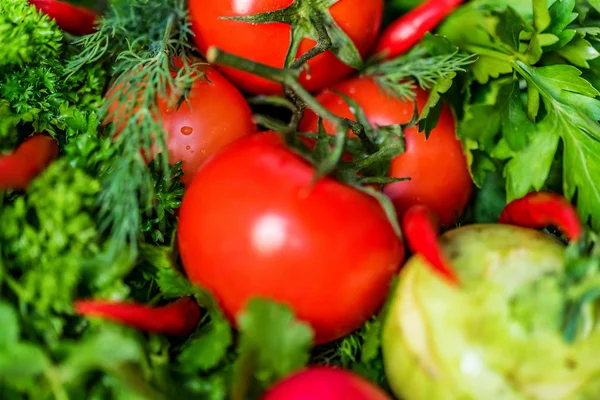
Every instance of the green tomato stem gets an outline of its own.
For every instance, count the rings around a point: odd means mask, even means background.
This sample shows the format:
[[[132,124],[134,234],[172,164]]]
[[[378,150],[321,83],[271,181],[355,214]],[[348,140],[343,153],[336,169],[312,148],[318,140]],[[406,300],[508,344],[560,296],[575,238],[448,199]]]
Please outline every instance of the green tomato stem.
[[[212,64],[218,64],[238,69],[275,82],[289,88],[295,94],[294,99],[297,103],[299,99],[305,105],[322,118],[331,122],[335,125],[337,132],[350,129],[361,141],[367,152],[371,154],[375,153],[380,150],[377,145],[371,141],[362,125],[354,121],[340,117],[331,112],[317,101],[300,83],[298,78],[301,71],[287,68],[281,69],[254,62],[223,51],[215,47],[210,47],[206,54],[207,61]]]

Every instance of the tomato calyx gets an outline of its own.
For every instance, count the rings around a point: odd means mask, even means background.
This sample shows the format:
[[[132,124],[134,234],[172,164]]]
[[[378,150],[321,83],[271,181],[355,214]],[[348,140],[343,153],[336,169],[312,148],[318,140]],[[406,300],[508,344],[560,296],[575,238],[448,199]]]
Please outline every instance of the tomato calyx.
[[[333,90],[335,94],[344,100],[359,124],[364,127],[364,137],[357,137],[349,133],[345,138],[345,147],[342,149],[345,153],[336,159],[338,171],[342,171],[342,182],[351,183],[373,185],[379,186],[401,181],[411,180],[409,177],[396,178],[389,176],[390,168],[392,160],[406,151],[406,141],[404,135],[404,130],[416,124],[418,117],[418,111],[415,104],[415,110],[412,120],[405,124],[395,124],[384,126],[372,126],[361,106],[352,98],[338,91]],[[339,142],[340,135],[327,135],[322,124],[322,118],[319,118],[319,130],[318,134],[302,132],[303,136],[316,140],[317,144],[313,151],[323,153],[327,146],[332,146]],[[356,182],[356,176],[361,177]]]
[[[395,209],[389,198],[379,191],[373,188],[371,184],[384,184],[405,179],[391,178],[387,177],[387,173],[363,177],[358,172],[368,170],[370,175],[374,170],[381,172],[383,160],[390,160],[389,149],[383,149],[373,141],[367,132],[371,128],[370,124],[366,124],[337,116],[326,108],[302,86],[299,80],[300,68],[276,68],[263,64],[251,61],[214,47],[207,50],[206,58],[209,63],[235,68],[281,84],[285,87],[288,92],[295,108],[293,122],[279,133],[283,135],[286,144],[294,149],[316,168],[313,182],[317,182],[320,178],[330,175],[343,182],[376,198],[384,210],[398,237],[402,236]],[[314,150],[303,147],[297,131],[298,126],[303,112],[308,107],[319,116],[319,131],[317,135],[321,142]],[[360,164],[348,165],[342,162],[349,140],[350,130],[363,148],[363,154],[368,155]],[[334,142],[332,147],[329,142],[331,136],[326,133],[323,124],[323,120],[328,120],[334,125],[336,134],[333,138]],[[387,132],[397,132],[398,128],[389,128]],[[384,169],[390,167],[388,162]],[[400,141],[400,148],[404,143]]]
[[[368,152],[367,156],[370,157],[383,152],[388,155],[385,159],[378,159],[389,165],[392,159],[406,151],[406,141],[404,135],[406,129],[417,125],[419,118],[419,112],[416,101],[414,104],[414,108],[411,120],[403,124],[396,124],[373,127],[361,106],[351,97],[339,91],[335,90],[333,92],[344,100],[357,121],[364,127],[366,135],[369,141],[365,142],[366,139],[362,138],[363,146]],[[390,172],[386,170],[385,173]]]
[[[290,6],[278,10],[245,16],[221,17],[221,19],[230,20],[255,24],[283,23],[291,26],[290,46],[286,55],[284,66],[288,68],[300,68],[310,59],[324,52],[329,50],[341,61],[355,69],[360,69],[364,63],[358,50],[352,41],[334,20],[329,9],[340,0],[294,0]],[[309,51],[297,58],[297,54],[301,43],[306,37],[315,41],[316,45]]]

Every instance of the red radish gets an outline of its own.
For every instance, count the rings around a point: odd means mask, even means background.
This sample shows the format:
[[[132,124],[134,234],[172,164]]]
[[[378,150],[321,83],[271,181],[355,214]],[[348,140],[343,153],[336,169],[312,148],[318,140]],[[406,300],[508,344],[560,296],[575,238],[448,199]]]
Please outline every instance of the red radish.
[[[379,388],[365,379],[345,370],[326,367],[312,367],[295,374],[279,382],[264,395],[262,400],[392,400],[389,396]]]

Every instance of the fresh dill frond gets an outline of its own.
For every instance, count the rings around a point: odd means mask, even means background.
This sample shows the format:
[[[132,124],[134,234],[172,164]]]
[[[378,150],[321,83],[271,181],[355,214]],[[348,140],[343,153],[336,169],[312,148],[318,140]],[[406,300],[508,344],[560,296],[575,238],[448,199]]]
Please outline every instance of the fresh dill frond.
[[[132,258],[137,255],[137,242],[142,239],[141,231],[142,221],[140,210],[146,210],[152,203],[155,194],[152,172],[147,166],[147,156],[167,152],[164,131],[157,98],[166,99],[174,108],[183,101],[194,80],[201,76],[197,63],[187,56],[191,50],[189,42],[191,32],[187,16],[187,8],[185,0],[164,0],[159,1],[135,0],[114,3],[101,21],[99,31],[76,42],[82,49],[80,54],[70,62],[67,68],[71,73],[75,73],[88,64],[103,59],[111,60],[113,81],[104,105],[99,110],[100,119],[106,122],[112,122],[107,130],[116,147],[116,156],[111,158],[102,179],[102,190],[98,197],[100,208],[100,228],[108,234],[112,244],[109,256],[117,256],[126,248],[130,249]],[[168,157],[161,157],[161,167],[164,176],[169,175]]]
[[[188,40],[192,34],[188,20],[187,8],[185,0],[129,0],[125,1],[113,1],[107,12],[100,20],[97,32],[77,39],[73,43],[81,49],[79,56],[68,63],[67,70],[74,71],[104,58],[117,59],[124,51],[131,51],[136,54],[142,54],[147,51],[156,52],[163,48],[162,43],[167,32],[169,44],[175,47],[189,50],[193,49]],[[116,64],[114,68],[114,76],[124,71],[124,65]]]
[[[150,163],[149,167],[153,174],[154,182],[154,190],[155,196],[150,206],[145,210],[141,210],[144,219],[141,230],[146,236],[146,242],[160,244],[170,243],[173,238],[176,227],[175,211],[181,206],[182,199],[184,192],[184,186],[181,180],[183,174],[182,167],[182,161],[178,162],[171,167],[168,175],[164,175],[161,167],[164,154],[160,154]]]
[[[476,61],[476,56],[462,53],[456,48],[447,46],[437,38],[428,37],[429,41],[426,40],[405,55],[383,63],[373,65],[366,70],[366,74],[372,76],[380,87],[391,95],[400,99],[414,100],[415,96],[415,89],[417,85],[424,90],[429,90],[435,87],[438,83],[455,77],[458,72],[465,72],[466,67]]]

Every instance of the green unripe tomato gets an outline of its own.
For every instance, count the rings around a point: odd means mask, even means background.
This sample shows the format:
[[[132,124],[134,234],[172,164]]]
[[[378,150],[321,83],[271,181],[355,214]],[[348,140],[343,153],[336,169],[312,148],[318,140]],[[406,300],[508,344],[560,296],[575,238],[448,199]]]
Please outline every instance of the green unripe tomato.
[[[594,326],[585,339],[568,344],[561,335],[566,294],[563,284],[565,245],[538,231],[506,225],[471,225],[450,231],[440,237],[440,246],[460,278],[460,287],[453,286],[437,274],[420,255],[412,256],[400,272],[398,284],[391,298],[383,329],[382,346],[386,375],[395,394],[403,400],[520,400],[595,400],[600,398],[600,328]]]

